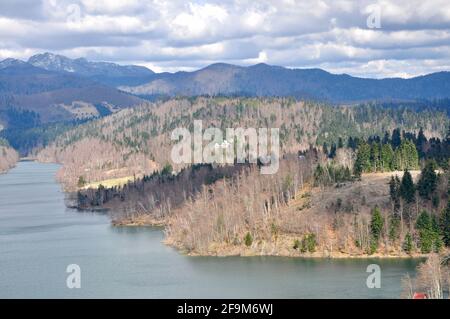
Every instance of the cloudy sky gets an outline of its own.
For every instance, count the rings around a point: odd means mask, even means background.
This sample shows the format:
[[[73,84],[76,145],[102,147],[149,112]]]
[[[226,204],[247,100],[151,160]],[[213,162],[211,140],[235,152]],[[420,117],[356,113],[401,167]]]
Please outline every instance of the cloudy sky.
[[[194,70],[215,62],[222,62],[244,65],[264,62],[269,64],[303,68],[319,67],[334,73],[345,73],[366,77],[408,77],[443,70],[450,70],[450,0],[370,0],[366,1],[328,0],[307,1],[299,0],[220,1],[106,0],[0,0],[0,59],[11,57],[26,59],[33,54],[47,51],[73,57],[85,57],[91,60],[144,65],[156,71]]]

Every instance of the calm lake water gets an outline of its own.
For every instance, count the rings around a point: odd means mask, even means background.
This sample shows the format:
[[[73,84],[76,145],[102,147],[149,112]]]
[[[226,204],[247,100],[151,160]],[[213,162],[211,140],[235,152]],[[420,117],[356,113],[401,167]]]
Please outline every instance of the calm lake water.
[[[408,260],[329,260],[271,257],[190,257],[182,255],[173,249],[162,244],[163,234],[162,229],[112,227],[107,215],[79,212],[65,207],[64,194],[54,179],[58,165],[21,162],[14,169],[0,176],[0,298],[80,298],[301,298],[398,298],[401,290],[400,283],[402,276],[407,273],[413,274],[418,261]],[[366,285],[366,267],[373,262],[381,266],[381,289],[368,289]],[[66,285],[66,267],[70,264],[78,264],[81,269],[81,289],[69,289]]]

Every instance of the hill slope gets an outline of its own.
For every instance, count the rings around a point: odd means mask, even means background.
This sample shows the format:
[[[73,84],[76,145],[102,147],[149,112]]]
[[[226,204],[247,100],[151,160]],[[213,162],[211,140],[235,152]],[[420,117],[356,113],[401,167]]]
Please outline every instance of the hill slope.
[[[174,142],[170,140],[172,130],[177,127],[191,128],[194,120],[202,120],[204,128],[211,126],[218,127],[224,130],[229,127],[280,127],[280,145],[282,153],[296,152],[301,149],[308,149],[310,144],[317,145],[337,143],[340,136],[345,142],[349,136],[358,136],[383,135],[385,130],[391,130],[397,127],[410,131],[423,127],[427,136],[444,137],[449,121],[445,113],[429,110],[418,112],[399,106],[389,108],[376,105],[363,105],[352,107],[334,107],[326,105],[283,98],[208,98],[200,97],[195,99],[173,99],[126,110],[82,125],[61,135],[55,142],[40,153],[39,158],[43,161],[55,161],[63,163],[64,167],[60,173],[60,179],[69,188],[74,188],[81,175],[88,182],[95,182],[100,180],[146,174],[150,173],[149,169],[156,168],[161,169],[166,164],[171,162],[170,155]],[[88,160],[95,157],[95,162]],[[172,163],[176,169],[181,168]]]
[[[142,103],[141,99],[116,89],[73,74],[51,71],[40,68],[19,60],[7,59],[0,62],[0,120],[4,126],[8,127],[8,119],[3,113],[10,108],[31,111],[39,115],[41,123],[74,119],[86,118],[98,116],[103,112],[112,113],[118,109]]]

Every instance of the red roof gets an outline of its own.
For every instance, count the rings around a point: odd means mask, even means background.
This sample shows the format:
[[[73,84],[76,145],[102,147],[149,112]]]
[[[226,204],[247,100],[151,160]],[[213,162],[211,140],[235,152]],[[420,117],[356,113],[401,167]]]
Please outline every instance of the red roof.
[[[415,292],[413,295],[413,298],[411,299],[427,299],[427,295],[424,293],[419,293]]]

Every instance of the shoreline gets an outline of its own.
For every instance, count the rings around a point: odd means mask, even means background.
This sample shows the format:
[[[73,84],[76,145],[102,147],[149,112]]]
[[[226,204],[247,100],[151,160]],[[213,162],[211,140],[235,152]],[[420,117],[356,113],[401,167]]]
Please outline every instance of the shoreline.
[[[428,254],[415,253],[411,255],[402,253],[390,254],[375,253],[371,255],[341,252],[329,252],[325,250],[320,250],[313,253],[301,253],[296,250],[289,249],[287,246],[277,246],[277,243],[268,248],[264,247],[268,242],[261,242],[251,247],[247,247],[243,245],[236,245],[220,243],[212,243],[208,249],[204,252],[194,251],[188,251],[170,238],[165,237],[161,242],[165,245],[174,248],[179,253],[183,255],[195,257],[278,257],[301,258],[328,259],[420,259],[427,258]],[[157,228],[164,232],[166,227],[169,222],[167,218],[159,219],[144,214],[125,219],[113,219],[110,214],[110,224],[114,227],[148,227]],[[79,212],[104,213],[109,214],[110,210],[108,208],[96,209],[82,209],[74,206],[66,205],[66,207],[77,210]],[[28,160],[21,160],[18,162],[27,162]],[[37,160],[31,160],[38,162]]]
[[[296,250],[289,249],[289,246],[277,246],[277,242],[273,247],[274,243],[265,241],[249,248],[243,245],[236,245],[220,243],[212,243],[210,247],[206,252],[192,251],[188,251],[170,238],[165,237],[161,242],[165,245],[174,248],[179,253],[187,256],[200,257],[276,257],[303,258],[328,259],[426,259],[430,254],[422,254],[417,252],[413,254],[402,253],[397,250],[395,254],[384,254],[378,252],[370,255],[365,253],[351,253],[339,251],[333,252],[329,252],[326,250],[320,250],[313,253],[301,253]],[[149,227],[160,228],[164,233],[169,222],[167,217],[162,219],[154,218],[144,214],[137,214],[129,218],[119,219],[115,219],[110,215],[110,222],[113,227]],[[75,209],[80,212],[84,211],[110,214],[110,208],[92,209],[85,209],[73,206],[66,206],[69,208]],[[42,162],[37,159],[31,159],[23,158],[19,161],[33,161],[41,163],[51,163],[49,162]],[[264,247],[267,244],[272,245],[271,249]],[[64,188],[64,184],[59,180],[59,184]],[[283,239],[292,239],[288,235]],[[51,162],[57,164],[62,164],[55,162]]]
[[[243,245],[237,245],[218,243],[212,243],[209,248],[205,252],[189,251],[170,238],[165,237],[162,241],[163,244],[173,248],[180,254],[192,257],[277,257],[300,258],[327,259],[423,259],[427,258],[429,254],[416,253],[409,255],[405,253],[387,254],[380,253],[368,254],[362,254],[339,252],[329,252],[325,250],[317,251],[313,253],[301,253],[296,250],[288,249],[285,247],[278,247],[279,251],[274,248],[270,251],[265,246],[268,242],[262,242],[251,247],[247,247]],[[164,232],[167,225],[167,221],[150,218],[145,216],[142,216],[137,218],[125,220],[111,220],[112,227],[150,227],[159,228]]]

